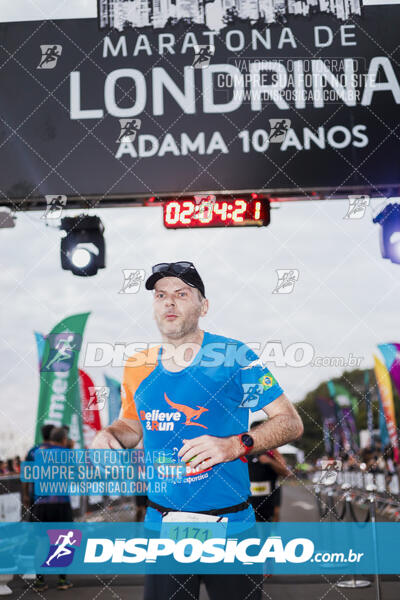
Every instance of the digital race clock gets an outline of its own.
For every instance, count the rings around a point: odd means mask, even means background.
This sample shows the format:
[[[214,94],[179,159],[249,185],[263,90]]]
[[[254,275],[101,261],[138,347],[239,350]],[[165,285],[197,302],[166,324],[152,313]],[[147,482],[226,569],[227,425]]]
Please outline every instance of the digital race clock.
[[[164,226],[168,228],[188,228],[211,227],[240,226],[257,226],[268,225],[270,221],[270,208],[268,199],[245,199],[239,198],[226,200],[216,199],[214,195],[197,201],[193,198],[189,199],[172,200],[164,202],[163,209]]]

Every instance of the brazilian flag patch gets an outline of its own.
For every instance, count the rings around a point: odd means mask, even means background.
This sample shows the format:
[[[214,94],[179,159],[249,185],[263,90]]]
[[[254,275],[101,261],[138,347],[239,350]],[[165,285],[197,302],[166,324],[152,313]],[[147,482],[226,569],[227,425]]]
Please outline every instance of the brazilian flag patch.
[[[267,374],[266,374],[259,378],[259,383],[263,386],[263,390],[266,390],[270,388],[276,383],[274,378],[271,373]]]

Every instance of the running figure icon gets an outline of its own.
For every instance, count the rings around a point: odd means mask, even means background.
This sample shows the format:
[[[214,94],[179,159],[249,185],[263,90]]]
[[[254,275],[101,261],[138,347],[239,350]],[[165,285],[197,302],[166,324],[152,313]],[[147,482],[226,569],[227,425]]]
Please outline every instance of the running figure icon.
[[[61,51],[62,47],[59,45],[41,45],[42,56],[40,62],[37,68],[42,69],[51,68],[55,67],[58,59],[61,55]]]
[[[50,369],[54,362],[65,361],[71,359],[73,354],[74,350],[76,350],[76,344],[71,342],[74,340],[74,334],[70,334],[67,339],[62,339],[58,341],[55,347],[57,351],[52,358],[46,365],[46,369]]]
[[[74,534],[73,535],[73,531],[69,531],[68,534],[60,534],[55,543],[57,545],[57,549],[55,551],[48,559],[45,564],[50,567],[50,562],[55,558],[60,558],[67,555],[71,554],[73,552],[66,546],[75,544],[77,541],[76,539],[72,539]]]

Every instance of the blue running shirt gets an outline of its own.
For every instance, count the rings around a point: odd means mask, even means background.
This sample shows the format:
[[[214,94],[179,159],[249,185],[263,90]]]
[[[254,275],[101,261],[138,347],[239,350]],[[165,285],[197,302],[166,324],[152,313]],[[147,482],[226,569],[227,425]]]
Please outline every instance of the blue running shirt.
[[[248,431],[249,425],[249,411],[258,411],[279,397],[284,392],[270,371],[262,363],[253,350],[240,341],[213,334],[205,331],[201,348],[189,366],[178,372],[166,371],[160,361],[161,345],[133,355],[126,362],[122,387],[122,416],[131,419],[140,420],[143,430],[143,446],[146,454],[161,451],[171,453],[176,461],[181,460],[176,456],[183,444],[183,439],[191,439],[205,434],[222,437],[230,436]],[[188,468],[184,477],[166,479],[168,488],[161,493],[152,492],[147,495],[154,502],[166,507],[193,512],[232,506],[246,501],[250,493],[250,487],[247,460],[242,457],[230,462],[218,464],[205,471],[198,471]],[[252,508],[226,516],[235,520],[253,517]],[[155,519],[158,511],[148,508],[146,520]]]

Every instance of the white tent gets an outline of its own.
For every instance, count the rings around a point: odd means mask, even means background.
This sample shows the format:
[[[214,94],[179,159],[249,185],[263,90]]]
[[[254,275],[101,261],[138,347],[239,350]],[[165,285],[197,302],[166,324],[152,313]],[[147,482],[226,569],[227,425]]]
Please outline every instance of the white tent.
[[[286,444],[278,448],[279,452],[284,455],[286,455],[285,454],[296,455],[296,459],[298,463],[302,463],[304,460],[304,452],[301,450],[290,444]]]

